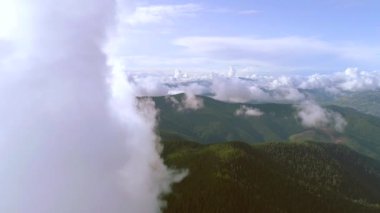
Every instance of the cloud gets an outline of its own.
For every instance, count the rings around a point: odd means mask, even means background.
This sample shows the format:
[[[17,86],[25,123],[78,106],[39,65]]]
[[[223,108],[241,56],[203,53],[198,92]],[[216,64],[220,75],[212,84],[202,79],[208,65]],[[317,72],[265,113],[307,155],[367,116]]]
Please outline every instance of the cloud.
[[[296,88],[288,86],[284,87],[277,87],[273,89],[272,94],[272,98],[277,102],[288,102],[292,103],[301,101],[305,99],[306,99],[306,95],[301,92]]]
[[[248,107],[244,105],[242,106],[238,109],[235,111],[235,115],[238,116],[255,117],[259,117],[265,114],[260,110],[255,108]]]
[[[302,125],[307,128],[330,128],[334,129],[339,132],[343,132],[346,125],[347,125],[347,121],[338,113],[327,110],[323,108],[313,101],[307,100],[296,106],[298,111],[297,116],[300,120]]]
[[[184,99],[182,101],[183,108],[186,109],[196,110],[200,109],[204,107],[204,104],[202,99],[195,96],[194,94],[190,93],[186,93]]]
[[[316,74],[308,76],[278,76],[262,75],[242,72],[238,69],[227,70],[223,73],[218,74],[196,73],[189,72],[183,75],[178,72],[154,74],[145,74],[141,75],[136,73],[134,78],[142,80],[136,80],[133,84],[137,91],[144,91],[144,96],[169,95],[184,93],[188,93],[212,97],[217,100],[238,103],[275,103],[298,104],[306,100],[313,100],[314,97],[319,98],[318,94],[323,94],[326,99],[336,100],[340,97],[346,97],[352,93],[364,91],[380,91],[380,73],[375,71],[371,72],[365,71],[361,71],[355,68],[347,68],[345,71],[328,74]],[[143,81],[144,78],[149,79],[149,81]]]
[[[301,37],[293,36],[289,37],[267,38],[241,37],[185,37],[174,40],[175,45],[185,48],[191,54],[195,54],[207,56],[212,58],[216,58],[228,60],[237,59],[248,59],[252,58],[265,61],[271,61],[275,60],[284,63],[290,60],[294,63],[300,63],[300,60],[310,61],[317,57],[335,58],[335,60],[350,60],[370,62],[374,62],[378,57],[379,47],[362,46],[342,43],[333,43],[311,37]]]
[[[230,67],[230,68],[227,75],[229,78],[235,77],[237,72],[235,68],[231,66]]]
[[[140,99],[136,99],[136,96],[145,96],[153,92],[157,95],[167,92],[166,88],[158,82],[155,85],[148,74],[142,78],[135,78],[131,75],[127,76],[123,64],[117,51],[117,46],[125,37],[124,32],[119,28],[124,28],[123,20],[119,19],[115,34],[112,34],[106,49],[108,54],[108,64],[112,66],[112,72],[110,78],[112,96],[110,104],[116,116],[124,127],[127,134],[125,139],[128,158],[122,171],[124,179],[123,183],[126,194],[125,204],[130,212],[160,212],[166,205],[162,199],[163,195],[170,192],[171,184],[181,181],[187,175],[187,171],[178,171],[168,169],[161,158],[160,153],[162,149],[159,142],[159,138],[156,134],[157,117],[158,113],[152,100],[148,98]],[[136,82],[149,86],[142,88],[135,87]],[[122,10],[118,13],[126,12]],[[120,15],[119,18],[124,16]]]
[[[136,212],[159,212],[161,208],[166,205],[159,199],[162,194],[170,192],[170,184],[180,181],[187,175],[187,171],[178,171],[170,170],[164,165],[163,161],[160,157],[160,148],[159,139],[155,132],[157,122],[156,121],[157,113],[154,102],[148,98],[142,99],[138,101],[135,97],[134,88],[127,80],[123,67],[114,65],[111,77],[111,85],[112,93],[111,106],[114,110],[116,118],[124,125],[127,132],[126,145],[126,150],[128,150],[128,160],[121,171],[125,179],[122,184],[125,186],[126,194],[125,202],[129,211]]]
[[[134,87],[135,93],[138,97],[151,96],[164,96],[168,94],[170,90],[161,80],[161,79],[153,77],[154,76],[145,76],[141,78],[137,78],[131,77],[130,79],[130,83],[135,86]]]
[[[183,73],[181,70],[177,69],[176,69],[174,73],[174,79],[183,79],[187,78],[187,73]]]
[[[367,72],[352,68],[349,68],[343,72],[340,72],[323,75],[323,80],[315,81],[310,79],[316,79],[316,75],[306,76],[264,76],[253,74],[242,77],[238,70],[228,71],[224,74],[201,75],[189,73],[183,78],[176,72],[171,75],[161,75],[160,78],[167,89],[168,94],[188,93],[208,96],[221,101],[243,103],[286,103],[295,105],[297,110],[297,116],[304,127],[311,128],[330,128],[342,132],[347,124],[346,120],[338,113],[323,108],[314,102],[308,91],[315,89],[331,92],[334,96],[338,93],[347,91],[352,92],[365,90],[380,89],[374,82],[378,82],[376,72]],[[175,97],[167,97],[167,101],[171,102],[179,111],[199,105],[195,104],[186,105],[184,101],[188,99],[177,100]],[[236,112],[236,115],[254,115],[259,116],[260,112],[254,109],[243,107]],[[145,84],[135,84],[136,87],[144,87]]]
[[[225,14],[240,15],[248,15],[246,16],[252,15],[256,15],[260,12],[257,10],[252,9],[244,10],[240,10],[228,8],[219,8],[215,9],[210,9],[208,10],[209,12]]]
[[[9,59],[12,55],[14,47],[12,43],[12,42],[0,39],[0,73],[4,68],[2,70],[2,66],[4,66],[8,58]]]
[[[218,75],[214,75],[211,82],[212,82],[211,87],[211,91],[214,95],[213,97],[218,100],[221,100],[231,102],[244,102],[258,100],[269,100],[271,96],[261,88],[255,85],[251,84],[251,82],[243,81],[238,78],[228,78]]]
[[[0,86],[0,98],[4,104],[0,104],[0,154],[5,160],[0,162],[0,182],[2,186],[0,193],[0,212],[10,212],[49,213],[54,212],[89,213],[160,212],[162,194],[169,191],[171,183],[178,181],[186,175],[167,169],[160,157],[159,146],[155,132],[155,118],[157,113],[151,102],[137,103],[132,85],[127,80],[122,70],[118,65],[111,52],[104,53],[103,48],[107,41],[108,29],[112,26],[117,2],[109,0],[67,0],[63,1],[25,0],[14,0],[18,7],[25,9],[19,18],[21,32],[10,39],[14,46],[11,56],[5,54],[7,59],[6,66],[1,65]]]
[[[0,40],[3,39],[7,39],[12,37],[17,29],[19,24],[18,21],[18,17],[17,13],[20,12],[21,8],[19,8],[16,2],[11,0],[2,0],[0,3]]]
[[[183,37],[185,38],[180,38],[174,41],[174,44],[187,48],[190,51],[196,52],[211,53],[216,53],[220,51],[228,51],[239,53],[264,54],[284,54],[284,51],[294,48],[295,53],[301,53],[307,50],[322,51],[326,51],[329,49],[329,45],[326,43],[312,38],[294,37],[272,38],[267,39],[263,39],[244,37]]]
[[[340,72],[331,74],[323,74],[325,75],[318,74],[310,76],[298,86],[303,89],[322,89],[333,93],[349,91],[349,92],[360,91],[376,90],[380,89],[380,73],[377,71],[369,72],[365,71],[361,71],[357,68],[347,68],[344,72]]]
[[[249,102],[264,102],[291,103],[298,102],[305,99],[307,97],[302,93],[293,85],[289,84],[285,84],[279,83],[282,77],[270,79],[260,78],[253,79],[236,77],[227,77],[219,75],[214,74],[211,80],[211,84],[209,93],[214,94],[213,98],[224,101],[244,103]],[[230,76],[229,72],[226,76]]]
[[[176,75],[162,74],[152,79],[150,83],[140,80],[143,83],[136,83],[137,87],[150,87],[158,82],[166,88],[165,94],[171,94],[180,93],[186,91],[196,91],[195,94],[214,94],[214,98],[227,101],[236,102],[243,102],[251,100],[264,101],[285,101],[296,102],[305,99],[307,95],[304,90],[319,90],[328,92],[332,94],[338,94],[346,92],[371,91],[375,91],[380,89],[380,75],[379,71],[362,71],[357,68],[348,68],[342,72],[338,72],[327,74],[316,74],[301,76],[294,75],[282,76],[260,75],[250,72],[246,72],[233,68],[226,72],[217,74],[213,73],[195,73],[189,72],[184,75],[179,75],[177,71]],[[135,77],[143,79],[145,78],[149,79],[152,77]]]
[[[107,71],[106,58],[101,49],[102,43],[105,39],[105,31],[112,14],[114,2],[102,0],[92,1],[33,1],[19,0],[14,2],[20,7],[28,8],[26,13],[19,16],[20,28],[24,29],[23,33],[11,39],[16,46],[13,51],[22,57],[12,57],[7,59],[8,66],[2,67],[0,79],[0,99],[6,104],[0,105],[0,115],[3,119],[0,123],[0,154],[7,160],[0,162],[1,175],[0,180],[3,188],[0,192],[0,212],[18,212],[45,213],[57,211],[78,213],[97,212],[124,212],[128,210],[125,204],[125,193],[119,182],[121,178],[119,172],[126,160],[124,145],[124,130],[109,114],[107,94],[108,90],[105,80]]]
[[[183,97],[179,100],[172,96],[167,96],[166,99],[167,102],[171,103],[171,104],[177,111],[192,110],[198,110],[204,107],[203,99],[200,98],[191,93],[185,93]]]
[[[177,5],[157,5],[143,6],[137,7],[134,13],[124,18],[125,22],[132,26],[146,24],[154,24],[166,22],[174,19],[178,17],[188,16],[192,16],[203,9],[199,4],[179,4]]]

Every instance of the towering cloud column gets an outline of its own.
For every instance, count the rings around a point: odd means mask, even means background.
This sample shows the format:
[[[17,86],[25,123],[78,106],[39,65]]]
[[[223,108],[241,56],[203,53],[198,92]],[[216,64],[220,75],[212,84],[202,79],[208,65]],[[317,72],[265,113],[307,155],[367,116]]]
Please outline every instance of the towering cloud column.
[[[66,213],[93,213],[158,212],[160,203],[158,197],[163,191],[167,191],[171,180],[170,173],[162,163],[156,150],[156,139],[154,135],[154,121],[139,111],[127,83],[118,69],[114,69],[114,74],[110,76],[110,69],[107,65],[107,57],[102,50],[106,37],[106,33],[113,21],[116,3],[111,0],[50,0],[14,0],[12,5],[18,5],[18,26],[9,42],[11,49],[5,54],[0,54],[0,158],[0,212],[14,213],[18,212],[39,213],[61,212]],[[112,91],[106,81],[111,77]]]

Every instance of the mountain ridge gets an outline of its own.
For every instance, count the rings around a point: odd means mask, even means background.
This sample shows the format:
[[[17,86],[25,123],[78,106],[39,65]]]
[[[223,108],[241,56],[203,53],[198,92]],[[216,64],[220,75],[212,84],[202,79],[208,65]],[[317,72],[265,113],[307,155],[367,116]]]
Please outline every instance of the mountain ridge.
[[[304,127],[296,116],[297,109],[291,104],[266,103],[258,104],[228,103],[216,100],[209,97],[199,96],[195,96],[203,102],[203,108],[195,110],[191,109],[186,109],[178,110],[170,101],[168,97],[174,98],[178,101],[182,101],[184,97],[183,93],[178,95],[155,97],[152,98],[159,112],[159,122],[157,130],[163,140],[169,140],[176,137],[183,138],[190,141],[195,141],[206,144],[213,143],[217,143],[221,141],[243,141],[251,143],[259,143],[277,141],[291,142],[312,140],[321,142],[342,143],[359,152],[374,159],[380,160],[380,118],[370,115],[362,113],[354,109],[331,105],[324,107],[334,112],[341,114],[348,123],[343,133],[319,128],[308,128]],[[238,116],[234,113],[243,106],[259,109],[264,114],[261,116],[252,117],[244,116]]]

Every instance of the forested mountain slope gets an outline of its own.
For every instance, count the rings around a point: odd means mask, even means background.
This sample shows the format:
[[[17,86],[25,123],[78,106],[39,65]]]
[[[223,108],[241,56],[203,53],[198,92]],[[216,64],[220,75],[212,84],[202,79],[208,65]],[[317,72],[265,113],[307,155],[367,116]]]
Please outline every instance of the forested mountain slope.
[[[184,98],[182,94],[169,97],[155,97],[153,99],[159,111],[159,122],[158,131],[163,140],[169,140],[173,138],[178,137],[191,141],[196,141],[204,144],[217,143],[221,141],[244,141],[252,144],[257,143],[276,141],[305,141],[309,140],[334,143],[342,143],[361,153],[376,159],[380,160],[380,118],[359,112],[353,109],[335,106],[328,106],[327,108],[332,111],[341,114],[347,122],[347,126],[342,133],[329,129],[305,128],[296,115],[297,111],[294,106],[287,104],[247,104],[229,103],[218,101],[208,97],[196,97],[203,102],[203,107],[196,110],[189,110],[185,109],[179,110],[173,105],[173,98],[179,102]],[[237,116],[236,112],[244,106],[257,109],[263,113],[261,116]]]
[[[181,182],[174,185],[173,192],[165,197],[168,205],[164,212],[288,212],[380,212],[380,166],[378,162],[357,153],[342,145],[309,142],[301,143],[269,143],[257,145],[235,142],[204,145],[178,140],[164,142],[164,149],[163,156],[167,164],[172,168],[189,169],[189,175]]]

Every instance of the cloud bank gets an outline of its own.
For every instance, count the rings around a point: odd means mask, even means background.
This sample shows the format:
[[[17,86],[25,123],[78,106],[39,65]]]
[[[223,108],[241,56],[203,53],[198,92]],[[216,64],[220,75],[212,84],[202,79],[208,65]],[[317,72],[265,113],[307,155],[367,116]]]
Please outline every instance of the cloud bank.
[[[305,89],[323,89],[327,91],[335,93],[344,92],[368,91],[379,90],[380,88],[380,72],[372,71],[374,72],[361,71],[357,68],[347,68],[344,72],[340,72],[328,75],[328,74],[321,75],[317,74],[310,76],[303,82],[299,85],[300,88]]]
[[[135,73],[130,77],[132,83],[140,92],[141,96],[158,96],[182,93],[188,91],[198,95],[208,95],[219,100],[231,102],[262,102],[297,103],[303,100],[310,98],[310,91],[321,91],[333,95],[338,95],[352,92],[369,91],[375,91],[380,90],[380,72],[376,71],[361,71],[357,68],[348,68],[342,72],[337,72],[329,74],[315,74],[307,76],[284,76],[262,75],[232,68],[224,74],[222,73],[203,74],[193,73],[181,73],[175,72],[174,75],[162,73],[159,75],[146,74],[142,75]]]

